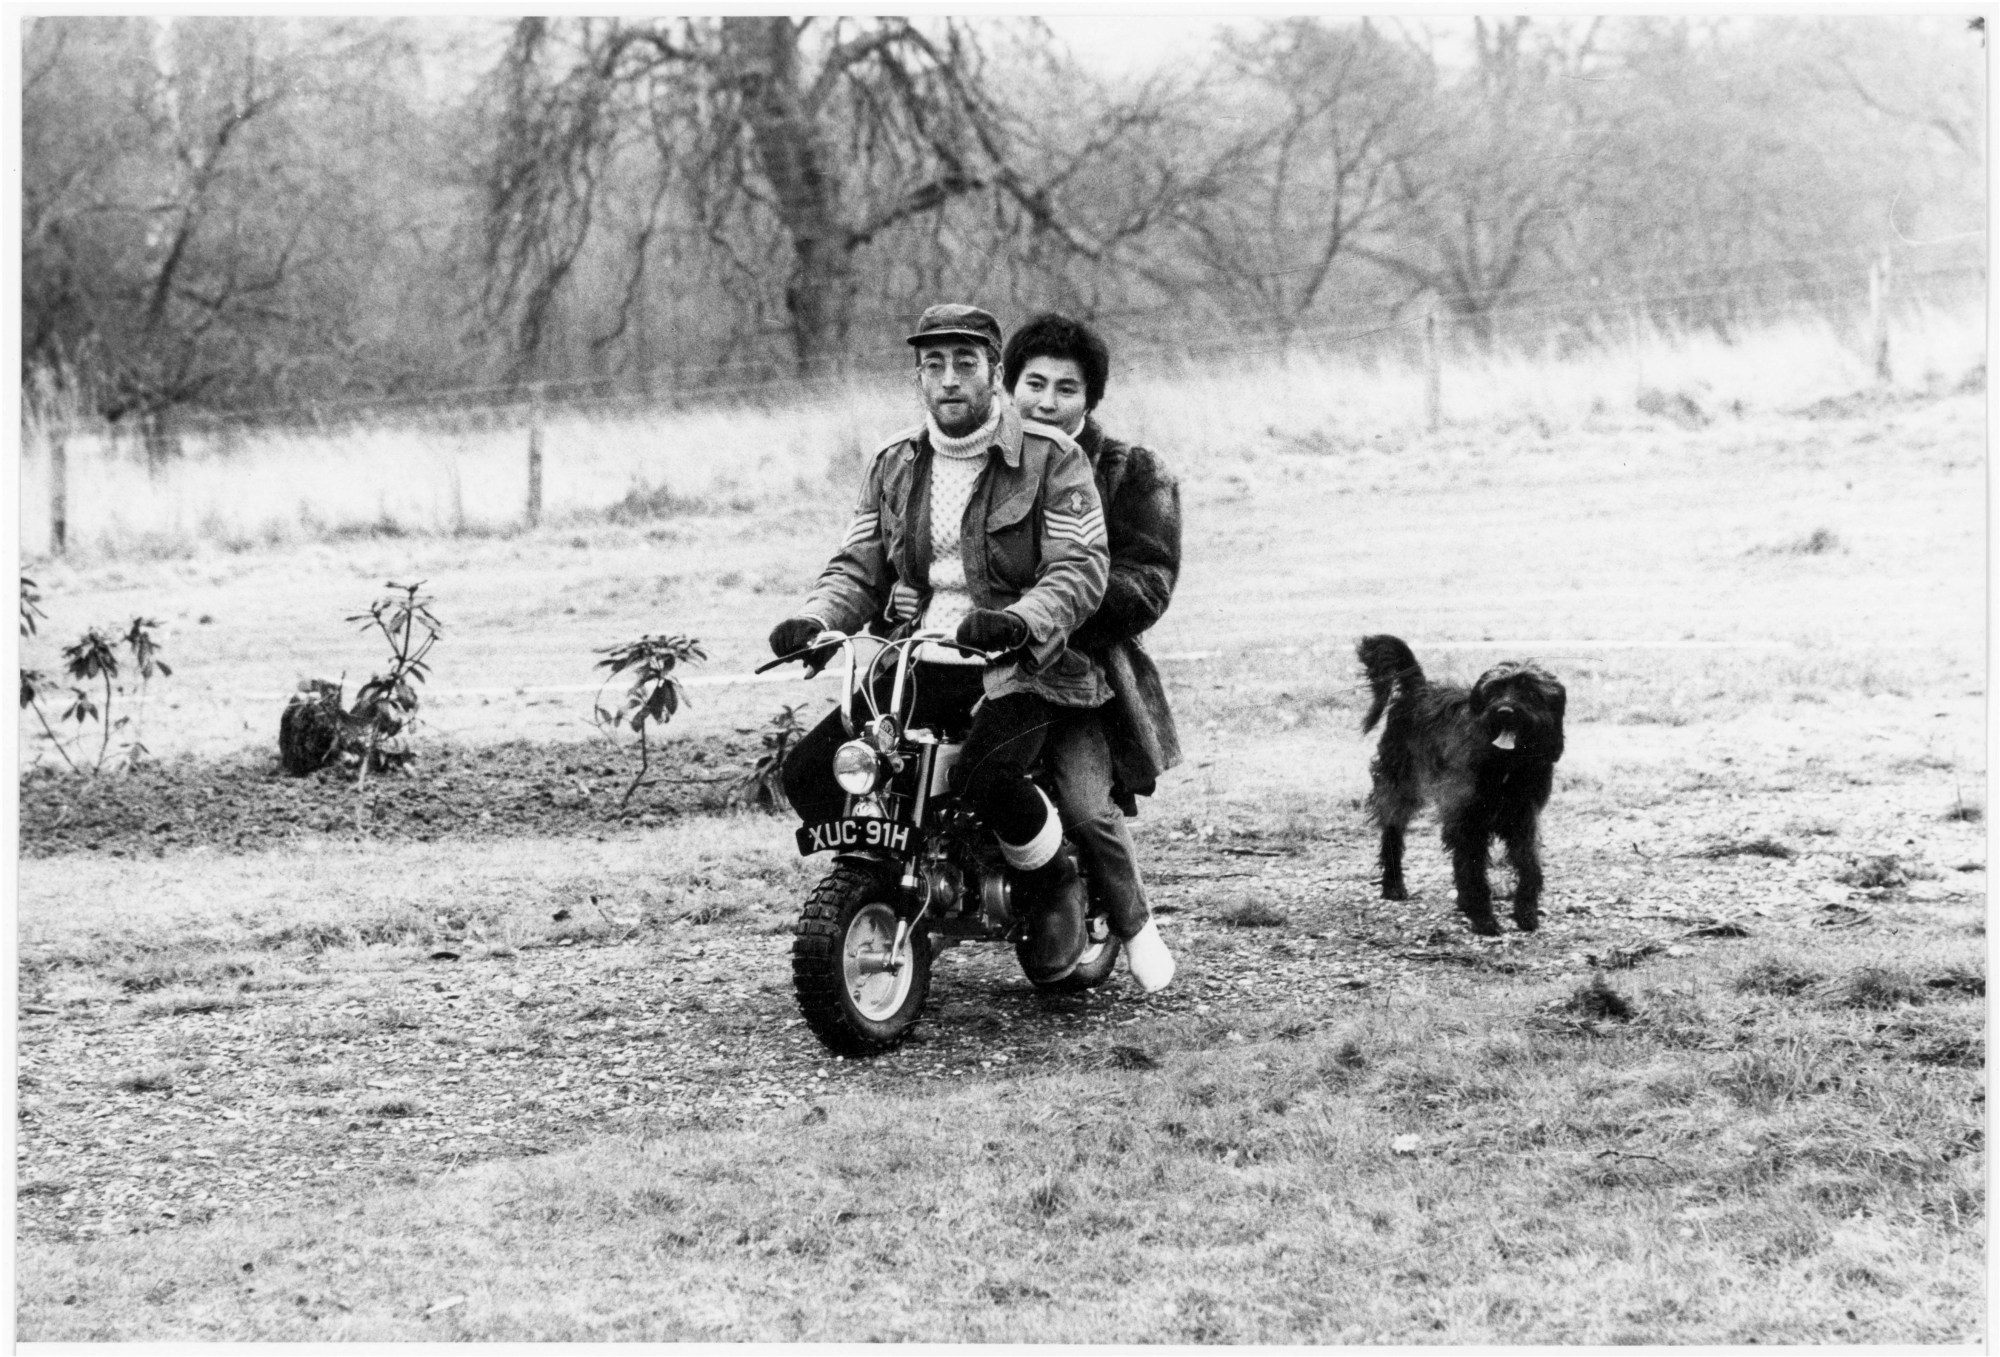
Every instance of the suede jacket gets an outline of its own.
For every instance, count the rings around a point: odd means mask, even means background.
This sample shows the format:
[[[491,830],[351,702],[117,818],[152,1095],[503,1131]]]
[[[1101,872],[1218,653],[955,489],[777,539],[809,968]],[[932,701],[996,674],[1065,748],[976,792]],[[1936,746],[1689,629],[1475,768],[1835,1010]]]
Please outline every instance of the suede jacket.
[[[1181,761],[1177,732],[1159,674],[1139,638],[1167,611],[1180,569],[1181,510],[1178,484],[1155,453],[1107,436],[1093,419],[1087,419],[1077,439],[1090,460],[1107,519],[1110,544],[1110,574],[1100,607],[1071,637],[1071,644],[1089,654],[1104,671],[1113,696],[1103,713],[1113,765],[1114,792],[1129,815],[1133,795],[1152,795],[1159,775]]]
[[[1111,696],[1103,671],[1086,653],[1068,645],[1070,633],[1096,610],[1104,594],[1109,561],[1104,520],[1089,458],[1062,430],[1022,420],[1009,402],[1002,401],[1000,423],[962,519],[961,556],[969,593],[975,607],[1009,610],[1026,622],[1029,636],[1023,659],[988,667],[983,678],[987,697],[1030,691],[1062,707],[1095,707]],[[892,437],[877,451],[866,472],[857,507],[843,544],[827,565],[799,611],[841,632],[855,632],[882,615],[892,587],[903,581],[928,599],[931,559],[930,476],[933,451],[926,428],[919,426]]]

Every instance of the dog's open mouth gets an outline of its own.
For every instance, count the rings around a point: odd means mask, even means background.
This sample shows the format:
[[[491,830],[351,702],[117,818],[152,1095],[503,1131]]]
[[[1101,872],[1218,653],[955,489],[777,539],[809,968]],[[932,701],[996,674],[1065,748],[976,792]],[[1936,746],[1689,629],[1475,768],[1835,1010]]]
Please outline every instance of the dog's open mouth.
[[[1517,738],[1515,730],[1507,729],[1497,733],[1492,742],[1493,746],[1505,750],[1512,750],[1516,748]]]

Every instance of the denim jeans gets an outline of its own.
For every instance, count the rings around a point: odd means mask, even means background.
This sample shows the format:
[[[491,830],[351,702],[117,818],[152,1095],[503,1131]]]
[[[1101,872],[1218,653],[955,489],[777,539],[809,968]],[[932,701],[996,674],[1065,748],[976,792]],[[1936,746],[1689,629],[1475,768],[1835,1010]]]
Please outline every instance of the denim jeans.
[[[1083,867],[1098,899],[1105,905],[1116,934],[1128,940],[1143,928],[1151,917],[1130,833],[1123,815],[1111,800],[1112,766],[1101,709],[1069,709],[1049,734],[1048,757],[1056,804],[1071,841],[1077,846]]]

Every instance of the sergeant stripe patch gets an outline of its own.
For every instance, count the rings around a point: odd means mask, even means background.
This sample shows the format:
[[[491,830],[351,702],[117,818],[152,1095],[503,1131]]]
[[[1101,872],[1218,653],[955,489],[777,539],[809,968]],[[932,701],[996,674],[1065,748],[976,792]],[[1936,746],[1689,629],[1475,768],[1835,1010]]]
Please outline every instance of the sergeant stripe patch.
[[[1045,512],[1045,530],[1049,537],[1088,546],[1104,540],[1105,526],[1101,511],[1095,506],[1081,513],[1073,513],[1051,508]]]
[[[842,550],[850,549],[877,535],[880,520],[878,511],[871,510],[857,514],[850,527],[842,544]]]

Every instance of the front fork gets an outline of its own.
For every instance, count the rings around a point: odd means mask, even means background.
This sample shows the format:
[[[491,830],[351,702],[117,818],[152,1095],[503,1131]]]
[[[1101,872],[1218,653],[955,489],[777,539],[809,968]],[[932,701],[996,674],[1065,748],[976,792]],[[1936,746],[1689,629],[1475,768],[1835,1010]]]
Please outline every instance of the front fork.
[[[915,799],[912,808],[912,828],[920,836],[926,824],[940,750],[940,745],[933,740],[927,740],[918,746]],[[918,911],[906,920],[899,915],[897,932],[888,964],[893,971],[903,964],[906,948],[917,924],[922,921],[933,903],[934,891],[925,888]],[[904,862],[900,885],[903,898],[910,899],[919,893],[918,854],[914,853]],[[900,699],[904,671],[898,670],[895,696]],[[900,705],[894,705],[891,710],[901,711]]]

